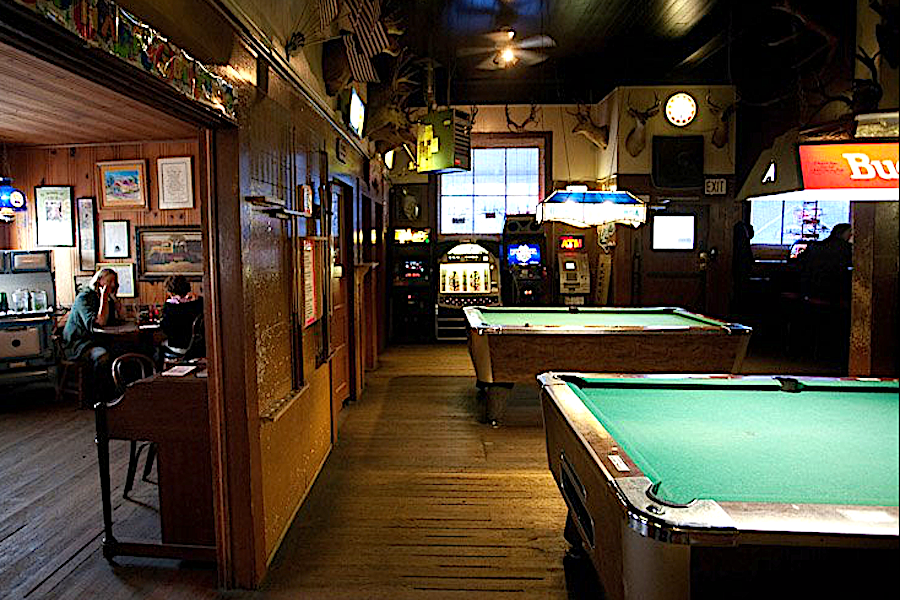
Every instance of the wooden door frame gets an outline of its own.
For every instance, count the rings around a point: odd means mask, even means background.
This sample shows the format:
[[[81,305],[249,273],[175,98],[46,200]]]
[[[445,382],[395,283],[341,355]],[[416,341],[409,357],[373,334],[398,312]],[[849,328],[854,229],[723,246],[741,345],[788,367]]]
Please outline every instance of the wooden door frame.
[[[349,401],[357,401],[357,388],[359,375],[356,363],[356,354],[359,342],[355,334],[356,319],[355,312],[357,299],[355,294],[356,278],[355,270],[359,250],[358,246],[359,191],[356,179],[335,174],[332,177],[332,185],[338,186],[341,190],[341,196],[344,202],[344,210],[340,216],[343,250],[347,250],[342,261],[344,269],[343,275],[347,278],[347,292],[348,334],[347,338],[349,371],[348,382],[350,387]]]

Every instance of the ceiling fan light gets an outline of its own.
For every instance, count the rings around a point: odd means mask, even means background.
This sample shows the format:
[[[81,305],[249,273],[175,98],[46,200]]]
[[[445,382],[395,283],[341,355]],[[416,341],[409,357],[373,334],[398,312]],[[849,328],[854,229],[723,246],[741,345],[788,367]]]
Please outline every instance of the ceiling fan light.
[[[511,47],[507,47],[502,49],[500,53],[500,62],[507,66],[514,64],[516,60],[516,55]]]

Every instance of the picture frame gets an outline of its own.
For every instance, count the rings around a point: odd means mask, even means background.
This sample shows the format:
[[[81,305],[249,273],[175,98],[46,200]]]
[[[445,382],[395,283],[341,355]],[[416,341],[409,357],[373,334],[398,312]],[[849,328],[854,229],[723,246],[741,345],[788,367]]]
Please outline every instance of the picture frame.
[[[140,280],[159,280],[171,275],[185,275],[188,279],[199,280],[203,275],[203,249],[201,228],[197,226],[147,226],[135,228],[135,241],[138,275]]]
[[[107,210],[122,209],[148,209],[148,182],[146,176],[145,160],[141,159],[129,160],[98,162],[100,195],[100,207]]]
[[[103,258],[128,258],[131,256],[130,235],[130,222],[127,220],[106,220],[102,222],[103,232]]]
[[[194,208],[194,200],[192,174],[192,158],[188,157],[157,158],[158,204],[158,209],[163,210],[188,209]]]
[[[133,262],[120,263],[98,262],[97,267],[98,271],[104,268],[109,268],[117,272],[119,289],[116,295],[120,298],[136,298],[135,265]]]
[[[75,223],[73,209],[73,186],[35,186],[35,223],[36,247],[75,247]]]
[[[79,270],[85,272],[95,272],[97,260],[97,252],[95,218],[96,214],[94,197],[81,197],[76,199],[76,207],[78,227]]]

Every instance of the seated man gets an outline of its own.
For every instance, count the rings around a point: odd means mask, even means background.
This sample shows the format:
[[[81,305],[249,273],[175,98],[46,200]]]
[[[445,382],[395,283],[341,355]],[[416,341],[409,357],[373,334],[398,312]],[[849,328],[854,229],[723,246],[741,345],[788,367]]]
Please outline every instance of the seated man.
[[[194,295],[191,291],[190,284],[185,276],[181,275],[168,276],[165,282],[167,299],[163,307],[160,326],[167,338],[164,344],[171,354],[180,355],[186,358],[205,356],[205,351],[202,327],[203,304],[202,299]],[[200,320],[198,330],[194,332],[194,322],[199,316]],[[192,337],[196,334],[199,339],[195,342]]]
[[[118,283],[116,272],[105,267],[95,274],[86,288],[77,295],[67,318],[63,332],[64,350],[67,358],[84,360],[89,362],[92,369],[93,380],[97,388],[98,400],[111,400],[115,391],[110,368],[111,362],[118,350],[111,348],[109,343],[99,340],[94,328],[112,325],[124,315],[123,308],[116,298]]]
[[[800,292],[805,297],[816,298],[843,305],[849,305],[851,281],[852,253],[852,245],[850,239],[852,232],[850,224],[842,223],[834,226],[829,236],[823,241],[810,243],[798,258],[800,269]]]

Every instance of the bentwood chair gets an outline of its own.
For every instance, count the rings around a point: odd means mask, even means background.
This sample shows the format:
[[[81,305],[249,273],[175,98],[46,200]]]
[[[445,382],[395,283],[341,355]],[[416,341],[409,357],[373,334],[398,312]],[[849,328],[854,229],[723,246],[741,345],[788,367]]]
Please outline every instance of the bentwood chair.
[[[117,357],[113,362],[111,368],[114,381],[119,395],[113,403],[118,402],[124,395],[129,384],[148,377],[156,373],[156,368],[151,357],[138,353],[127,353]],[[122,497],[127,497],[133,487],[140,455],[146,448],[147,454],[142,479],[147,482],[151,471],[156,454],[156,445],[152,442],[144,442],[139,445],[137,440],[130,440],[129,460],[126,481]]]

